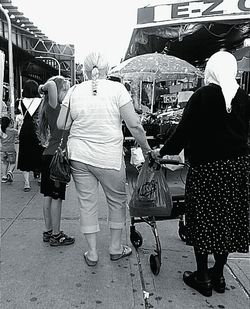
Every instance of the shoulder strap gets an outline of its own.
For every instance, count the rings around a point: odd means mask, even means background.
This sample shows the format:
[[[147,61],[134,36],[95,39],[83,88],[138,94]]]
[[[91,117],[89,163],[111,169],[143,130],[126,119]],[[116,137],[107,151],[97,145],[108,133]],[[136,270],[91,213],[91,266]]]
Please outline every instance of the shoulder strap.
[[[65,120],[64,129],[62,130],[66,131],[65,130],[66,125],[70,110],[70,104],[72,95],[76,87],[76,86],[75,84],[71,92],[69,99],[69,103],[67,112]]]
[[[66,125],[70,110],[70,103],[72,95],[76,87],[76,86],[75,84],[70,95],[69,99],[69,103],[67,112],[65,120],[64,129],[63,127],[62,137],[60,142],[59,147],[61,147],[65,137],[66,132],[65,131]]]

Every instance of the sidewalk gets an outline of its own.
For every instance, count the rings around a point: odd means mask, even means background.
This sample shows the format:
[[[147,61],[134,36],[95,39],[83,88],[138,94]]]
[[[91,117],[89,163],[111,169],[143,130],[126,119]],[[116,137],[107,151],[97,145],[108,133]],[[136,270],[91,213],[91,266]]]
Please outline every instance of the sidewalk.
[[[110,261],[108,251],[108,241],[109,233],[106,222],[106,203],[101,190],[99,219],[102,231],[98,234],[99,262],[96,267],[89,267],[84,263],[83,254],[86,250],[86,244],[79,231],[78,208],[74,185],[71,181],[67,191],[67,198],[63,205],[61,229],[66,233],[76,238],[75,244],[67,247],[54,248],[42,242],[42,232],[44,228],[42,209],[42,196],[39,192],[39,187],[36,181],[31,181],[32,189],[29,193],[23,192],[23,182],[21,172],[15,171],[13,184],[1,184],[1,225],[2,235],[1,274],[1,308],[8,309],[28,309],[32,308],[51,309],[66,309],[71,308],[94,309],[98,308],[109,309],[134,309],[145,308],[145,303],[143,297],[142,282],[144,282],[146,291],[149,295],[148,308],[164,309],[201,308],[217,308],[238,309],[249,308],[250,283],[249,254],[231,254],[225,273],[227,284],[227,290],[225,294],[218,294],[214,292],[212,297],[208,298],[202,296],[185,285],[182,280],[182,273],[186,270],[195,270],[195,263],[191,247],[186,246],[184,242],[178,237],[178,220],[161,221],[157,222],[162,248],[162,265],[158,276],[154,276],[150,270],[149,259],[150,254],[154,252],[155,241],[150,227],[144,223],[136,224],[136,229],[143,235],[143,243],[137,253],[133,247],[133,253],[131,257],[115,262]],[[124,235],[124,242],[130,245],[130,219],[128,211],[126,231]],[[138,256],[143,270],[141,277],[138,266]]]

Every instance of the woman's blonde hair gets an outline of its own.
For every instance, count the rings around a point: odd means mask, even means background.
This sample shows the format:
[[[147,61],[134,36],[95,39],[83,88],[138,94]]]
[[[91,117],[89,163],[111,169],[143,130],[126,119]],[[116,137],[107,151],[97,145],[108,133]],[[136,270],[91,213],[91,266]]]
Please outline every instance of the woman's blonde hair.
[[[47,112],[47,108],[49,104],[49,102],[48,93],[45,92],[43,97],[42,100],[41,108],[39,112],[38,125],[38,134],[41,144],[46,145],[50,134],[49,127]],[[51,77],[48,81],[54,81],[57,87],[58,99],[58,103],[61,104],[63,99],[64,99],[65,94],[65,90],[67,90],[68,84],[69,83],[64,77],[60,76],[53,76],[55,77]]]
[[[92,94],[95,95],[97,94],[98,79],[105,78],[106,78],[109,68],[108,62],[107,61],[103,55],[99,52],[91,52],[91,53],[87,55],[84,61],[84,66],[85,72],[88,78],[92,80]]]

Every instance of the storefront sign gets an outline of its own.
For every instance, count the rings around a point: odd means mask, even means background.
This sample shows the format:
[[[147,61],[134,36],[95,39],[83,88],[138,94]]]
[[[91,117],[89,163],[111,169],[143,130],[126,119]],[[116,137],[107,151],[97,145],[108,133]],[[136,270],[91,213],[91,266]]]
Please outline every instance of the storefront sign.
[[[176,102],[177,98],[177,93],[173,93],[175,94],[170,94],[162,95],[163,99],[163,102],[167,104],[172,104]]]
[[[221,16],[224,18],[225,16],[240,15],[250,14],[250,0],[205,0],[201,1],[193,0],[195,1],[189,0],[191,1],[166,1],[166,3],[155,6],[146,7],[138,9],[138,19],[137,24],[153,23],[155,22],[172,21],[185,19],[189,19],[193,21],[197,21],[203,18],[207,18],[207,20],[212,17],[217,16]]]

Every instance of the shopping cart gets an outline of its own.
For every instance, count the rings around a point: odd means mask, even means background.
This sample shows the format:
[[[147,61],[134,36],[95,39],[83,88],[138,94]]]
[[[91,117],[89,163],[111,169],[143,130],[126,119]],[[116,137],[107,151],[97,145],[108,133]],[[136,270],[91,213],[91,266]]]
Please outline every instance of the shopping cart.
[[[185,204],[184,194],[185,192],[185,179],[188,165],[185,163],[181,163],[177,160],[161,159],[156,162],[151,157],[151,166],[156,169],[163,169],[166,180],[171,179],[171,184],[168,185],[173,205],[172,209],[171,214],[167,213],[164,208],[150,207],[136,207],[132,205],[134,204],[129,203],[129,210],[131,219],[130,234],[130,240],[133,245],[136,249],[140,247],[143,242],[143,238],[140,232],[136,229],[135,224],[143,222],[147,224],[151,227],[155,240],[156,245],[155,249],[155,253],[150,255],[150,266],[151,270],[154,275],[158,275],[160,270],[161,264],[161,247],[159,235],[157,230],[157,226],[156,222],[159,221],[179,218],[179,228],[178,232],[181,239],[185,241],[185,224],[184,220]],[[170,171],[163,166],[167,164],[176,165],[183,165],[183,169],[173,172]],[[135,179],[133,184],[131,189],[135,189]]]

